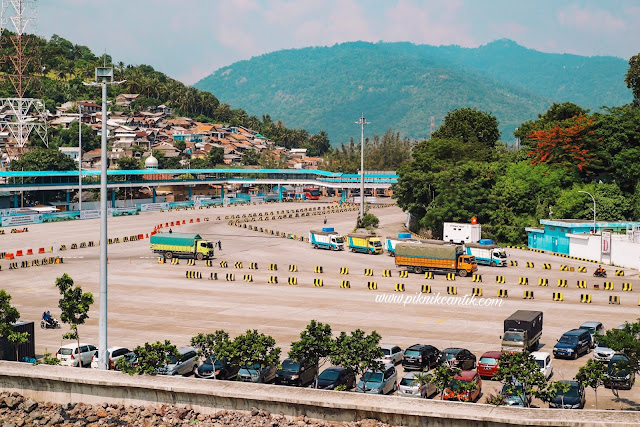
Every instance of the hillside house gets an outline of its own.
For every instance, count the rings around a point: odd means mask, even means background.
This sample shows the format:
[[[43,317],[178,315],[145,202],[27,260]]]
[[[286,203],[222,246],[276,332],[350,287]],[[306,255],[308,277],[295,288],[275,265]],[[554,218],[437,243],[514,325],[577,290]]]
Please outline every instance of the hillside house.
[[[137,94],[121,94],[116,97],[116,105],[123,107],[130,107],[130,105],[141,95]]]

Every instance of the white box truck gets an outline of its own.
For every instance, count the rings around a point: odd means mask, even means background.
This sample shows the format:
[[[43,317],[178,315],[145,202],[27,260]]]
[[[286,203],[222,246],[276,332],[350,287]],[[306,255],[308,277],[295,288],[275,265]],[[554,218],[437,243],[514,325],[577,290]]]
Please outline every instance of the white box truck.
[[[395,250],[396,244],[401,242],[404,243],[409,242],[418,243],[418,240],[412,239],[412,235],[409,233],[399,233],[397,237],[386,237],[385,242],[385,248],[390,256],[395,256]]]
[[[504,249],[494,244],[482,244],[482,239],[479,243],[465,243],[465,254],[474,256],[478,264],[485,265],[489,265],[493,267],[499,266],[500,267],[507,267],[507,256]]]
[[[343,237],[339,235],[339,233],[335,232],[333,227],[325,227],[320,231],[315,231],[311,230],[309,234],[309,241],[314,249],[323,248],[321,249],[340,250],[344,250],[345,246]]]
[[[445,222],[443,229],[443,240],[449,242],[460,244],[466,243],[477,242],[481,239],[481,224],[459,223],[453,223]]]

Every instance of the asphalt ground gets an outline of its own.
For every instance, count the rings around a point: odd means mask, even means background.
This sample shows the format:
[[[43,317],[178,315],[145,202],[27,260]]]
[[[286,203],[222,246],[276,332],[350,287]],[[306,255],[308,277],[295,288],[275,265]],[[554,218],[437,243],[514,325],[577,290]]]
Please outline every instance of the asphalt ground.
[[[478,268],[483,282],[475,284],[470,277],[447,281],[445,275],[436,275],[433,280],[409,272],[408,278],[400,278],[392,256],[313,250],[309,243],[281,237],[232,225],[225,216],[329,206],[331,203],[310,201],[165,212],[142,213],[136,216],[109,218],[109,238],[120,238],[121,243],[108,245],[108,321],[109,344],[134,347],[145,342],[168,339],[178,346],[187,345],[193,335],[224,329],[233,337],[251,328],[273,336],[283,351],[283,360],[290,345],[312,318],[330,324],[336,333],[360,328],[368,332],[375,330],[382,335],[384,344],[396,344],[403,348],[417,343],[434,345],[438,348],[461,347],[471,350],[479,358],[485,351],[499,350],[504,319],[518,309],[544,311],[544,327],[540,350],[551,352],[557,338],[587,320],[599,320],[609,329],[637,318],[640,283],[637,270],[625,270],[625,276],[616,278],[608,267],[609,279],[595,279],[592,275],[595,264],[518,249],[506,249],[510,260],[518,261],[518,266]],[[52,256],[63,256],[64,263],[9,270],[9,261],[1,261],[0,286],[10,293],[24,320],[36,321],[36,352],[41,355],[46,351],[53,353],[65,342],[60,337],[68,329],[44,330],[37,327],[43,311],[48,309],[59,319],[56,278],[67,272],[84,291],[93,292],[95,301],[86,324],[79,327],[81,341],[98,344],[99,247],[70,249],[72,244],[99,240],[99,220],[78,221],[28,225],[29,232],[0,235],[0,252],[32,249],[36,255],[15,258],[18,262]],[[192,232],[222,243],[222,250],[217,250],[211,268],[201,261],[190,267],[183,258],[178,265],[159,264],[157,256],[150,251],[148,238],[122,244],[122,237],[153,232],[155,225],[185,220],[185,225],[170,227],[176,232]],[[250,222],[246,225],[307,237],[309,230],[329,226],[344,234],[353,230],[358,210],[339,213]],[[383,237],[401,233],[406,216],[398,207],[389,206],[371,210],[380,220],[379,234]],[[640,387],[635,386],[631,391],[620,391],[620,401],[614,401],[612,392],[599,388],[599,408],[638,409]],[[407,299],[419,297],[423,285],[431,285],[431,296],[447,297],[447,286],[457,287],[455,305],[417,303]],[[556,359],[553,380],[571,379],[591,354],[574,361]],[[466,306],[456,304],[474,288],[482,288],[484,305]],[[482,400],[501,386],[496,382],[484,381]],[[400,302],[376,302],[383,295],[400,298]],[[201,272],[202,279],[186,279],[186,271]],[[593,391],[587,390],[587,407],[595,407]],[[508,290],[508,298],[494,299],[499,289]],[[620,297],[620,305],[608,304],[610,294]],[[591,304],[580,303],[582,293],[591,295]],[[553,301],[553,292],[563,292],[564,301]],[[55,253],[37,254],[38,249],[52,247]],[[632,283],[633,291],[622,292],[622,283]],[[587,281],[587,289],[577,289],[577,280]],[[604,281],[613,283],[614,291],[603,290]],[[395,284],[404,284],[405,293],[394,292]],[[523,291],[532,291],[535,299],[523,299]],[[518,285],[520,277],[528,278],[529,286]],[[567,280],[567,288],[556,287],[558,280]],[[349,280],[350,289],[340,288],[342,280]],[[548,279],[548,286],[538,286],[538,279]],[[267,283],[270,276],[278,277],[278,284]],[[368,282],[376,282],[377,290],[368,290]],[[323,287],[314,286],[314,279],[322,279]],[[383,270],[390,270],[393,277],[382,277]],[[226,274],[235,274],[235,281],[226,281]],[[581,265],[587,268],[586,274],[576,272]],[[364,276],[365,269],[372,269],[374,276]],[[504,276],[505,283],[496,283],[496,276]],[[287,285],[289,278],[296,278],[297,285]],[[339,274],[343,267],[350,269],[348,275]],[[277,264],[277,271],[268,270],[269,264]],[[220,261],[227,261],[228,268],[220,268]],[[560,271],[562,264],[575,271]],[[218,280],[208,280],[212,273],[217,273]],[[244,275],[251,275],[252,282],[244,282]],[[550,264],[551,270],[542,269],[544,262]],[[297,266],[297,271],[289,272],[289,265]],[[242,269],[233,267],[236,262],[244,264]],[[316,266],[322,267],[322,273],[314,273]],[[257,263],[257,269],[249,269],[250,263]],[[533,263],[533,268],[526,268],[527,261]],[[66,251],[57,250],[64,243]]]

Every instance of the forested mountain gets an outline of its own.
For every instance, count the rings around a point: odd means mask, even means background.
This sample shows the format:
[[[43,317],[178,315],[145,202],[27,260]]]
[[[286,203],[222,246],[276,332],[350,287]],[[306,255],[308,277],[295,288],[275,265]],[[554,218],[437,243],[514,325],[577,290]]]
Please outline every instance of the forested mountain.
[[[212,92],[235,108],[243,108],[250,114],[261,114],[266,111],[282,119],[287,126],[303,127],[311,132],[326,129],[333,145],[348,141],[350,137],[359,138],[359,127],[354,123],[363,111],[371,125],[366,128],[367,134],[382,134],[390,127],[412,138],[420,139],[429,135],[430,116],[434,116],[437,128],[448,111],[463,107],[473,107],[492,113],[498,119],[503,141],[513,141],[513,130],[526,120],[534,119],[554,102],[570,101],[592,110],[604,105],[615,106],[629,103],[632,97],[623,80],[628,64],[624,59],[609,57],[585,57],[574,55],[544,53],[522,47],[509,40],[501,40],[474,49],[451,46],[438,47],[405,43],[379,43],[353,42],[330,46],[277,51],[224,67],[197,83],[195,87]]]

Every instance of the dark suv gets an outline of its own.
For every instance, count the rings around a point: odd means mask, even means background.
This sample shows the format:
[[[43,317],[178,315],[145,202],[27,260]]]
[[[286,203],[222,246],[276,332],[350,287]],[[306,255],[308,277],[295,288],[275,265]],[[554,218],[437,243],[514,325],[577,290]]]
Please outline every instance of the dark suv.
[[[573,329],[563,334],[553,349],[553,355],[557,358],[568,358],[577,359],[582,354],[586,354],[590,352],[592,339],[589,331],[584,329]]]
[[[415,344],[407,348],[404,352],[402,361],[402,365],[405,370],[415,369],[418,370],[428,370],[439,363],[440,359],[440,351],[436,348],[434,346],[428,345]]]
[[[282,363],[282,367],[277,372],[275,380],[276,384],[299,386],[303,386],[309,384],[314,380],[318,370],[317,366],[312,364],[311,362],[303,359],[303,360],[299,362],[292,359],[285,359]]]

